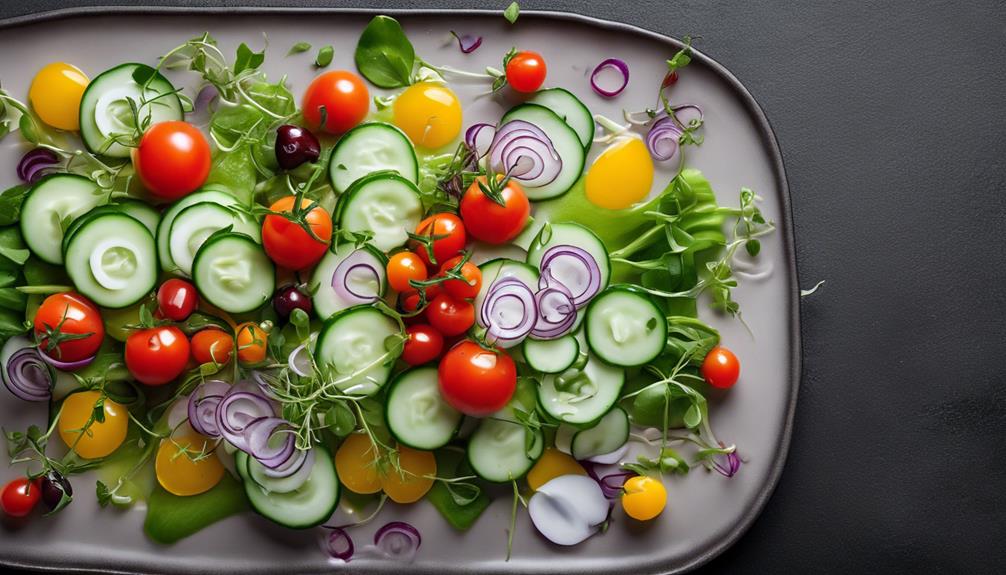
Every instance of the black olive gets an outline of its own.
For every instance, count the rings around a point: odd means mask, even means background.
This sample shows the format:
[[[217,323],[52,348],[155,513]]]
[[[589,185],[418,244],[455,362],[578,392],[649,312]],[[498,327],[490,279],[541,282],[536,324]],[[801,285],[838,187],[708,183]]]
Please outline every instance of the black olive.
[[[41,498],[46,507],[51,511],[55,510],[59,505],[63,498],[64,494],[69,497],[72,497],[73,490],[69,480],[57,471],[51,470],[41,481]]]
[[[275,149],[276,157],[279,164],[283,169],[289,170],[308,162],[314,162],[319,159],[321,150],[320,141],[308,129],[292,125],[282,125],[277,130]]]
[[[274,296],[273,301],[274,308],[280,318],[286,321],[294,309],[301,309],[309,314],[313,311],[313,306],[310,297],[306,295],[295,286],[291,285],[280,289]]]

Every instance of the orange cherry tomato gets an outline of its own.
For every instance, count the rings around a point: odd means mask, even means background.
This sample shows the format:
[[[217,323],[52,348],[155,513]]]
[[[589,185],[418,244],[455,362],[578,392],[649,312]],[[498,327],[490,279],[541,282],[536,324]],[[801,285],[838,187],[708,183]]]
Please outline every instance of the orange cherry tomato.
[[[493,244],[507,243],[521,233],[526,225],[530,214],[530,204],[522,188],[511,179],[500,193],[505,203],[501,206],[483,193],[478,182],[472,182],[460,201],[460,212],[468,234],[482,241]],[[480,176],[482,183],[486,181],[484,176]]]
[[[232,356],[234,341],[233,337],[221,329],[213,328],[208,328],[195,333],[192,337],[190,342],[193,359],[199,364],[213,363],[220,364],[225,364],[229,362]]]
[[[427,279],[427,270],[425,265],[417,254],[407,251],[402,251],[390,256],[387,266],[387,273],[389,285],[397,292],[409,292],[417,290],[408,282],[413,281],[423,281]]]
[[[153,386],[163,385],[174,380],[185,370],[190,354],[190,344],[184,333],[175,326],[160,326],[133,332],[126,341],[125,362],[130,373],[140,382]]]
[[[701,367],[701,373],[704,379],[713,387],[724,389],[730,388],[737,382],[740,372],[740,363],[736,356],[728,349],[718,345],[712,349],[705,358]]]
[[[167,200],[176,200],[198,189],[207,179],[211,165],[211,152],[209,144],[201,132],[194,125],[181,121],[167,121],[153,125],[144,133],[133,155],[134,166],[144,186],[154,195]]]
[[[475,322],[475,313],[474,306],[468,301],[455,298],[446,293],[442,293],[431,301],[425,312],[427,319],[432,326],[445,336],[454,336],[462,334],[470,328]]]
[[[355,73],[343,70],[326,72],[316,77],[304,93],[302,105],[304,118],[313,130],[319,127],[332,134],[342,134],[361,122],[369,112],[370,100],[369,91],[360,77]],[[325,125],[321,127],[322,119],[322,109],[324,107]]]
[[[501,409],[509,402],[515,391],[517,382],[517,374],[514,362],[503,350],[486,350],[474,342],[466,340],[457,344],[446,353],[439,366],[438,373],[439,388],[444,399],[456,409],[467,415],[478,417],[487,416]]]
[[[263,219],[262,234],[263,247],[271,259],[282,267],[295,270],[302,270],[315,264],[324,254],[328,247],[332,233],[332,221],[330,215],[321,206],[316,206],[303,215],[304,220],[311,229],[313,236],[306,231],[301,225],[279,215],[268,215]],[[295,196],[287,196],[270,205],[270,211],[281,213],[293,213]],[[301,207],[306,209],[313,201],[302,197]]]
[[[423,261],[427,266],[431,266],[436,269],[446,260],[455,256],[463,250],[467,240],[467,234],[463,223],[457,215],[450,213],[438,213],[430,216],[421,221],[415,231],[416,235],[426,238],[433,252],[435,262],[430,262],[429,250],[425,244],[414,240],[409,243],[410,247]]]
[[[480,268],[469,261],[463,264],[458,272],[465,280],[451,279],[443,282],[443,289],[453,297],[459,299],[467,299],[474,298],[479,292],[482,282],[482,274]],[[457,256],[444,262],[440,270],[440,275],[445,275],[447,271],[453,269],[461,260],[463,256]]]
[[[537,91],[543,85],[547,72],[545,61],[540,54],[532,51],[521,51],[516,54],[506,63],[505,70],[507,81],[515,91],[522,93],[528,93]]]
[[[431,326],[426,324],[416,324],[406,328],[407,340],[404,345],[401,359],[411,366],[418,366],[429,362],[437,358],[443,350],[444,342],[442,334]]]
[[[39,343],[39,349],[54,359],[64,362],[73,362],[88,358],[96,354],[104,338],[105,330],[101,315],[97,307],[83,296],[74,292],[65,292],[48,296],[37,310],[34,322],[34,330]]]
[[[238,349],[237,353],[239,361],[246,364],[256,364],[266,360],[268,335],[263,329],[253,322],[248,322],[238,326],[237,331],[237,343]]]

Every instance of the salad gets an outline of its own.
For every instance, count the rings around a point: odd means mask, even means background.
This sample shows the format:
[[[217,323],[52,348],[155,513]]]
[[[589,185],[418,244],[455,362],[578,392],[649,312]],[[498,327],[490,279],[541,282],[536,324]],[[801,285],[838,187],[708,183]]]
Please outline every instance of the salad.
[[[740,378],[740,362],[698,312],[737,316],[735,255],[758,258],[761,237],[773,231],[751,190],[741,189],[736,207],[721,204],[703,174],[687,165],[688,150],[704,141],[702,103],[677,101],[674,86],[688,80],[691,43],[667,57],[666,76],[634,80],[654,87],[654,106],[613,119],[591,113],[584,97],[616,99],[628,83],[630,64],[613,58],[597,63],[582,85],[550,86],[547,61],[526,45],[499,55],[502,65],[472,72],[425,61],[393,18],[377,15],[362,31],[355,50],[356,70],[330,70],[333,48],[297,43],[284,57],[318,69],[307,87],[269,79],[261,69],[267,54],[242,43],[231,56],[207,33],[175,47],[154,63],[122,63],[91,77],[67,62],[39,69],[25,100],[0,89],[0,134],[23,145],[17,185],[0,193],[0,375],[8,392],[0,401],[47,403],[49,418],[25,429],[3,429],[16,478],[0,491],[2,514],[26,522],[40,504],[48,517],[91,488],[101,506],[146,508],[145,533],[159,544],[176,542],[225,517],[248,510],[289,529],[314,529],[335,562],[368,556],[410,562],[420,549],[424,526],[393,520],[394,507],[426,501],[457,531],[468,530],[497,498],[511,510],[504,554],[509,560],[517,515],[526,512],[538,533],[557,545],[576,545],[604,531],[665,516],[673,475],[702,472],[733,478],[743,463],[736,446],[713,435],[710,398],[727,392]],[[494,123],[465,122],[465,105],[450,87],[458,82],[481,83],[503,111]],[[381,521],[373,542],[353,541],[356,526]],[[481,49],[481,38],[450,31],[465,54]],[[197,76],[198,91],[179,90],[168,77]],[[504,15],[516,22],[516,3]]]

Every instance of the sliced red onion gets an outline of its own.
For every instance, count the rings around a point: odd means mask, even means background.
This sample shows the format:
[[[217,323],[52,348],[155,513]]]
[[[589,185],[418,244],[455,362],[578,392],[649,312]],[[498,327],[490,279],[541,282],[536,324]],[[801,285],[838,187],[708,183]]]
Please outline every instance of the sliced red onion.
[[[490,336],[495,339],[500,347],[511,347],[519,342],[530,333],[538,320],[538,316],[535,300],[535,295],[531,288],[517,278],[511,276],[497,280],[490,286],[478,314],[479,323],[488,330]]]
[[[374,255],[363,249],[358,249],[345,258],[336,268],[332,276],[331,283],[332,288],[341,299],[352,305],[372,303],[380,298],[380,288],[383,284],[385,272],[383,266],[376,266]],[[376,290],[371,284],[376,285]]]
[[[570,292],[565,286],[554,281],[552,285],[546,285],[535,294],[535,302],[538,313],[538,319],[530,335],[538,339],[554,339],[566,334],[572,329],[576,322],[577,312],[574,301]]]
[[[533,124],[522,120],[511,120],[497,129],[489,149],[489,165],[498,172],[506,174],[530,187],[538,187],[546,185],[556,179],[562,167],[562,162],[549,137],[539,128]]]
[[[647,134],[646,139],[646,145],[652,157],[658,161],[669,161],[677,155],[679,148],[679,142],[683,131],[673,119],[666,115],[655,122]]]
[[[74,371],[90,365],[95,360],[96,355],[84,359],[71,362],[66,362],[53,358],[43,351],[39,353],[42,359],[57,369],[64,371]]]
[[[306,344],[302,344],[293,350],[288,357],[288,365],[293,372],[302,377],[307,377],[313,370],[312,361],[310,355],[306,353],[307,349]]]
[[[56,153],[46,148],[36,148],[24,154],[18,163],[16,171],[18,176],[22,181],[32,184],[36,182],[44,175],[46,170],[54,166],[59,163],[59,158]]]
[[[309,476],[314,464],[316,456],[314,449],[305,450],[297,449],[293,455],[284,463],[274,468],[263,466],[263,475],[276,479],[291,477],[295,475],[302,475],[306,481],[307,476]]]
[[[230,389],[230,385],[220,380],[209,380],[199,386],[193,391],[188,400],[187,415],[190,425],[196,432],[211,438],[217,438],[221,436],[219,428],[217,415],[219,406]]]
[[[553,286],[558,282],[565,286],[570,292],[577,310],[585,305],[601,290],[601,272],[597,262],[591,254],[581,248],[570,245],[557,245],[548,249],[543,255],[539,265],[541,272],[539,287]]]
[[[737,474],[741,466],[741,460],[736,450],[728,454],[717,456],[713,461],[713,466],[716,471],[725,477],[730,478]]]
[[[8,340],[2,350],[3,361],[2,378],[7,389],[18,398],[26,401],[39,402],[50,400],[54,378],[50,367],[42,360],[40,352],[26,338],[16,337]]]
[[[476,36],[469,34],[458,35],[453,29],[450,33],[457,39],[460,50],[466,54],[472,53],[481,46],[483,40],[482,36]]]
[[[262,396],[248,391],[236,391],[238,386],[234,386],[218,405],[217,412],[217,427],[222,437],[237,448],[248,452],[248,444],[245,433],[247,428],[255,421],[264,418],[275,417],[276,414],[272,403]]]
[[[279,468],[288,462],[294,454],[295,448],[295,437],[289,431],[290,423],[284,419],[276,417],[265,417],[252,422],[244,429],[247,445],[247,452],[267,468]]]
[[[374,545],[390,559],[405,562],[412,562],[421,544],[421,537],[419,531],[411,525],[401,521],[392,521],[380,528],[374,535]]]
[[[614,500],[619,499],[622,494],[624,484],[628,478],[635,476],[636,473],[624,471],[606,475],[600,478],[598,482],[606,498]]]
[[[487,154],[491,146],[495,127],[493,124],[485,123],[476,123],[469,127],[465,133],[465,142],[469,149],[473,151],[477,158],[481,158]],[[480,135],[484,134],[489,135],[483,137],[480,146]],[[486,142],[486,137],[490,140]]]
[[[333,559],[337,559],[346,562],[350,561],[354,554],[354,544],[349,534],[345,529],[338,527],[333,527],[328,535],[325,539],[324,546],[325,550]]]
[[[601,62],[593,71],[590,78],[590,84],[593,90],[600,95],[610,98],[619,95],[627,86],[629,82],[629,66],[622,60],[614,58],[610,58]],[[603,74],[606,70],[614,70],[619,74],[620,78],[616,87],[612,88],[608,88],[602,87],[598,77]]]

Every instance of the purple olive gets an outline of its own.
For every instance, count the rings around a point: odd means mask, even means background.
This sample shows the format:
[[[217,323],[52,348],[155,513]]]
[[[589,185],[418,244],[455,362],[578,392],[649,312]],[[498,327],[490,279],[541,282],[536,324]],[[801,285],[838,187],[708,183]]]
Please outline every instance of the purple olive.
[[[276,158],[281,168],[288,170],[293,169],[304,163],[317,161],[320,156],[321,148],[319,140],[308,129],[292,125],[282,125],[277,130],[277,135],[275,147]]]
[[[72,497],[73,492],[71,484],[63,475],[52,469],[41,481],[41,498],[46,507],[50,511],[54,511],[59,507],[64,497],[64,493],[68,497]]]
[[[291,285],[280,289],[274,296],[273,301],[274,308],[280,318],[287,321],[294,309],[300,309],[309,314],[313,311],[313,306],[310,297],[306,295],[295,286]]]

